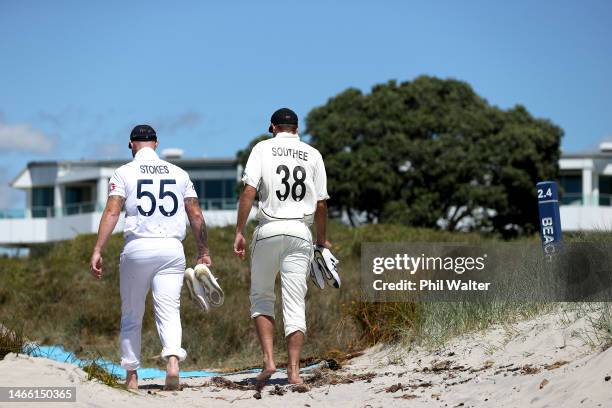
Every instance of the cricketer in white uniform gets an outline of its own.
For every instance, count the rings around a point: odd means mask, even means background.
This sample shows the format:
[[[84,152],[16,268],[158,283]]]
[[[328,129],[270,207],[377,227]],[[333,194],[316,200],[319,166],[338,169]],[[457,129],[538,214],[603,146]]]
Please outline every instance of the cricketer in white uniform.
[[[316,149],[301,141],[297,132],[298,117],[291,109],[283,108],[273,113],[269,130],[275,137],[260,142],[252,149],[244,171],[243,180],[245,186],[240,198],[234,252],[243,259],[246,251],[244,228],[256,194],[260,196],[257,216],[259,224],[254,233],[251,245],[251,316],[254,320],[264,357],[263,370],[257,377],[257,381],[266,381],[276,370],[273,355],[274,310],[275,298],[274,286],[277,273],[281,273],[282,305],[284,330],[287,341],[289,360],[287,372],[290,383],[300,383],[299,368],[300,355],[306,331],[305,306],[308,270],[313,254],[313,245],[310,227],[315,221],[317,233],[317,243],[326,246],[327,188],[325,167],[321,155]]]
[[[155,320],[162,346],[161,357],[168,361],[166,388],[178,388],[178,362],[186,359],[186,352],[181,346],[180,295],[185,268],[185,259],[182,241],[185,237],[186,217],[188,218],[197,241],[199,254],[197,263],[211,264],[208,248],[206,227],[196,193],[187,173],[177,166],[160,159],[154,149],[158,146],[156,132],[149,125],[138,125],[131,132],[129,145],[135,159],[117,169],[109,182],[109,197],[100,224],[97,241],[91,260],[91,271],[98,280],[102,275],[102,249],[116,225],[123,203],[125,207],[124,247],[120,257],[121,326],[120,334],[121,366],[127,370],[127,385],[131,388],[137,388],[137,370],[140,365],[141,331],[146,295],[151,287],[152,291]]]

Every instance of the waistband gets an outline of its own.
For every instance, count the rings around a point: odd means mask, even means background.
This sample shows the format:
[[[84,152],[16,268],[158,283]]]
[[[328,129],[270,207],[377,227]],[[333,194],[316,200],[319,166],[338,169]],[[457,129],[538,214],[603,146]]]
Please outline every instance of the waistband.
[[[160,250],[168,249],[169,250],[178,250],[183,251],[183,246],[181,241],[175,238],[132,238],[125,243],[122,253],[130,253],[136,251],[140,251],[149,250],[154,252]]]
[[[314,222],[314,213],[310,214],[305,214],[300,218],[279,218],[267,213],[264,209],[260,207],[257,212],[257,216],[256,217],[260,223],[260,225],[266,223],[270,222],[289,221],[296,221],[304,223],[308,226],[312,225]]]
[[[253,236],[253,241],[260,239],[266,238],[277,235],[286,235],[293,236],[312,242],[312,235],[309,226],[302,221],[294,220],[284,220],[280,221],[273,221],[261,222],[255,230]]]

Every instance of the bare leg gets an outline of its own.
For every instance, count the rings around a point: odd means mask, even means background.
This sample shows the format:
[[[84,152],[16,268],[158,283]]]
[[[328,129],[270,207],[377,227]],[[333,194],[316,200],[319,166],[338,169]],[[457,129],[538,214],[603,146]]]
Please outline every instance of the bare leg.
[[[263,368],[260,374],[257,374],[256,381],[260,382],[265,381],[270,378],[270,376],[276,372],[276,368],[274,360],[273,351],[274,320],[271,316],[260,315],[254,318],[255,324],[264,359],[263,364]]]
[[[165,385],[165,390],[177,390],[179,387],[179,359],[175,356],[169,356],[167,364],[167,371]]]
[[[288,360],[287,372],[289,384],[301,384],[303,381],[299,373],[299,369],[300,357],[304,341],[304,333],[298,330],[290,334],[287,338]]]
[[[138,389],[138,380],[137,371],[135,370],[127,370],[126,375],[126,387],[129,389]]]

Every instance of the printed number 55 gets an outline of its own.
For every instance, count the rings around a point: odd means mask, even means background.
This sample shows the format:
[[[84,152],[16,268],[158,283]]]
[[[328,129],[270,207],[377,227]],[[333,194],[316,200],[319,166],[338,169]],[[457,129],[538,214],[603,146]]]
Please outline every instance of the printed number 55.
[[[156,197],[149,191],[143,191],[143,185],[153,185],[153,179],[140,179],[137,183],[137,197],[139,200],[144,197],[148,198],[151,203],[149,211],[145,211],[140,205],[136,206],[140,214],[147,217],[153,215],[156,209]],[[178,211],[178,199],[174,192],[165,190],[165,186],[169,184],[176,184],[176,180],[171,179],[160,180],[160,185],[158,197],[159,199],[163,199],[166,197],[170,197],[173,202],[173,208],[168,212],[161,204],[159,207],[160,212],[167,217],[173,216]]]

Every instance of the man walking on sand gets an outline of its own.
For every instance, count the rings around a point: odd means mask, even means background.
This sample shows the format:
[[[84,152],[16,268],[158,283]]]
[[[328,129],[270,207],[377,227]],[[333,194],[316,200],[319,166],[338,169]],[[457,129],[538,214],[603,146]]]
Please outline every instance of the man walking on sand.
[[[296,384],[303,383],[299,373],[299,361],[306,331],[305,300],[309,267],[313,254],[313,245],[310,225],[316,224],[317,244],[327,246],[326,235],[327,209],[326,202],[328,198],[325,167],[321,155],[316,149],[301,141],[298,135],[298,117],[291,109],[283,108],[272,114],[269,130],[275,137],[258,143],[252,150],[242,178],[245,185],[240,197],[234,251],[237,256],[244,259],[246,250],[244,230],[255,196],[259,194],[258,226],[254,232],[251,244],[251,288],[250,292],[251,312],[263,353],[263,371],[255,378],[259,382],[266,381],[276,370],[273,354],[275,279],[280,270],[281,277],[283,321],[288,351],[288,362],[287,371],[289,383]]]
[[[134,160],[116,170],[109,184],[109,196],[100,223],[97,240],[91,259],[90,268],[95,278],[101,279],[103,271],[102,251],[118,220],[122,208],[125,203],[125,244],[120,259],[121,328],[120,334],[121,366],[127,370],[126,385],[132,389],[138,388],[137,370],[140,366],[141,330],[146,296],[151,286],[153,294],[153,302],[156,325],[162,345],[161,357],[167,361],[166,389],[177,389],[179,385],[179,361],[186,359],[186,351],[181,347],[180,296],[185,268],[185,259],[182,241],[185,237],[186,217],[189,221],[198,246],[198,264],[212,265],[208,247],[206,226],[196,193],[187,173],[180,168],[159,158],[155,151],[158,145],[156,133],[149,125],[138,125],[131,132],[129,144]]]

